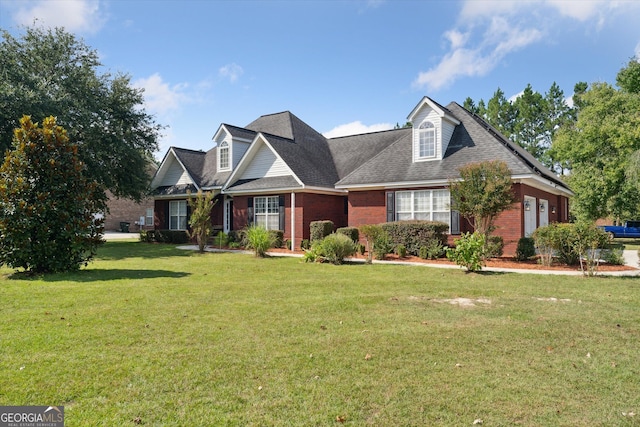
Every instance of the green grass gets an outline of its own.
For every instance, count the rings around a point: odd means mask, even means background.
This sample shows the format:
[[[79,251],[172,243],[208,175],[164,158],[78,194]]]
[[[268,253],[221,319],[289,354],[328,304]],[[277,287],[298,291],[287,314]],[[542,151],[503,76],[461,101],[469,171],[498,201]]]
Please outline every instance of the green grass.
[[[238,254],[202,254],[135,242],[109,242],[100,250],[99,259],[80,272],[32,278],[3,269],[0,285],[0,405],[65,405],[66,426],[107,426],[135,424],[173,426],[196,425],[278,426],[341,425],[335,417],[344,417],[344,425],[467,426],[482,418],[484,425],[567,426],[628,426],[640,424],[640,279],[625,278],[595,278],[486,273],[478,274],[416,266],[306,264],[295,258],[259,258]],[[490,300],[465,308],[441,301],[459,297]]]

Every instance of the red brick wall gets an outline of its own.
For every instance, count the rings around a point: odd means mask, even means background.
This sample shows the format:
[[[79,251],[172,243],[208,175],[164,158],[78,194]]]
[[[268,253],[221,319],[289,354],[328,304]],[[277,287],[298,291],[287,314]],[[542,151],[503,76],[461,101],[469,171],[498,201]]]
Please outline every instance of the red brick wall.
[[[347,214],[345,211],[345,202],[346,196],[338,196],[307,193],[295,193],[295,238],[294,247],[299,248],[302,240],[310,238],[310,222],[320,220],[329,220],[333,221],[336,227],[343,227],[347,225]],[[234,230],[240,230],[246,227],[248,222],[248,198],[254,196],[234,196],[234,206],[233,204]],[[291,193],[284,193],[285,209],[285,219],[284,239],[291,239]]]
[[[105,230],[108,231],[120,230],[120,222],[130,222],[130,232],[136,232],[140,230],[139,226],[134,224],[139,221],[141,216],[145,216],[146,221],[146,209],[154,207],[153,199],[149,198],[145,199],[138,203],[130,199],[122,198],[117,198],[108,192],[108,200],[107,205],[109,209],[109,213],[105,217]],[[153,229],[153,224],[145,225],[144,229]]]
[[[556,222],[566,222],[568,215],[564,210],[566,197],[553,195],[541,190],[521,184],[514,184],[513,189],[516,200],[512,207],[499,215],[495,222],[496,229],[493,233],[502,237],[505,244],[504,255],[511,256],[515,254],[519,238],[524,235],[524,224],[523,203],[525,195],[535,197],[538,201],[542,198],[548,200],[549,223]],[[353,192],[349,193],[349,215],[348,220],[349,226],[357,227],[366,224],[377,224],[387,222],[385,190],[375,190],[373,191]],[[461,233],[471,232],[475,229],[468,220],[461,217],[460,222]],[[452,244],[457,235],[450,235],[447,243]],[[539,213],[539,206],[535,206],[536,210]],[[551,211],[555,206],[555,214]]]

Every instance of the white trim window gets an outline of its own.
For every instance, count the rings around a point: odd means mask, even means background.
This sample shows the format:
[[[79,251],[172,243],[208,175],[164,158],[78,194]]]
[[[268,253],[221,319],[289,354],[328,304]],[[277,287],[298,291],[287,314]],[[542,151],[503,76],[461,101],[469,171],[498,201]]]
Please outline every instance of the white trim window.
[[[279,202],[279,196],[270,196],[266,197],[254,197],[254,221],[257,226],[261,226],[269,230],[278,230],[280,225]]]
[[[152,208],[147,208],[146,211],[145,225],[148,226],[153,226],[154,224],[154,209]]]
[[[223,141],[218,148],[218,170],[230,170],[230,149],[229,145],[227,141]]]
[[[169,201],[169,230],[187,230],[187,204],[186,200],[181,200],[179,201]]]
[[[436,129],[434,124],[430,121],[425,121],[420,125],[418,133],[418,159],[436,158]]]
[[[395,193],[396,221],[409,220],[424,220],[439,221],[451,225],[450,198],[449,190],[444,189],[440,190],[399,191]]]

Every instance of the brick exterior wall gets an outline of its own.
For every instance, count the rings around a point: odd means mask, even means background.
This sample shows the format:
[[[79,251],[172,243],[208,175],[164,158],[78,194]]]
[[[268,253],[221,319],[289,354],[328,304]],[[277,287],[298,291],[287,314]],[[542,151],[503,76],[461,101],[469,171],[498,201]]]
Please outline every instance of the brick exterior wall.
[[[295,193],[295,241],[293,244],[295,248],[299,248],[302,240],[310,238],[310,222],[320,220],[332,220],[337,228],[347,226],[346,196],[338,196],[309,193]],[[246,227],[248,223],[248,199],[255,196],[235,196],[233,199],[233,226],[234,230],[240,230]],[[285,210],[284,219],[284,239],[291,239],[291,193],[283,193]]]
[[[140,216],[144,216],[146,222],[146,212],[147,208],[154,208],[154,202],[152,198],[147,198],[138,203],[130,199],[116,197],[108,191],[108,200],[107,205],[109,209],[109,213],[105,217],[105,231],[120,231],[120,222],[130,222],[129,231],[136,232],[140,230],[140,226],[135,223],[139,222]],[[146,225],[142,229],[153,229],[153,224]]]
[[[567,212],[568,200],[565,196],[557,196],[530,186],[514,183],[513,190],[516,200],[512,207],[499,215],[495,222],[496,229],[493,234],[502,237],[504,242],[504,256],[514,256],[518,241],[524,234],[524,216],[523,203],[525,195],[536,198],[537,204],[534,208],[537,213],[537,226],[539,226],[539,199],[548,199],[548,211],[549,223],[556,222],[568,222],[569,212]],[[373,191],[353,192],[349,193],[349,206],[348,225],[354,227],[358,227],[365,224],[378,224],[387,222],[385,190],[371,190]],[[474,227],[467,219],[460,217],[460,224],[461,233],[474,231]],[[449,235],[447,243],[452,244],[457,235]],[[397,191],[408,190],[412,189],[398,189]]]

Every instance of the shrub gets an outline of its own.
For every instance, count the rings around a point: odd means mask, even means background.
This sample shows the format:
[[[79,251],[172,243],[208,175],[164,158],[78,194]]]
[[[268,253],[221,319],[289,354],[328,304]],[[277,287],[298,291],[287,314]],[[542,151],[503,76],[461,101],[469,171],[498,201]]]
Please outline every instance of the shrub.
[[[286,239],[285,241],[285,245],[286,249],[291,250],[292,246],[292,241],[290,239]]]
[[[613,265],[624,265],[625,263],[623,252],[623,248],[619,246],[609,245],[608,248],[602,250],[600,254],[600,258],[607,263]]]
[[[139,233],[139,237],[140,241],[146,243],[150,243],[154,242],[154,231],[152,230],[141,230]]]
[[[387,235],[386,231],[379,225],[371,224],[359,226],[359,233],[365,236],[367,247],[367,263],[371,263],[376,246],[377,243],[383,244],[383,236]]]
[[[310,238],[311,242],[319,241],[323,239],[334,231],[334,223],[329,220],[325,220],[321,221],[312,221],[310,224]]]
[[[549,266],[552,264],[553,255],[554,251],[554,239],[552,225],[537,228],[532,235],[537,249],[540,255],[540,262],[542,265]]]
[[[575,233],[577,237],[572,246],[573,250],[579,258],[581,270],[584,275],[593,276],[597,274],[600,258],[598,249],[606,248],[609,242],[609,236],[601,229],[596,227],[595,223],[585,222],[580,222],[575,224]]]
[[[423,259],[436,259],[442,256],[445,252],[445,246],[438,240],[434,240],[427,242],[425,246],[420,247],[419,253],[419,257]]]
[[[357,243],[359,240],[359,232],[358,228],[354,227],[341,227],[336,230],[336,233],[343,234],[350,238],[353,242]]]
[[[439,243],[442,248],[447,243],[447,237],[448,225],[444,223],[436,221],[429,221],[413,220],[409,221],[388,222],[380,225],[388,233],[391,243],[394,245],[403,244],[406,248],[408,253],[415,255],[419,255],[420,248],[425,246],[430,247],[437,246],[435,242]]]
[[[272,246],[272,247],[276,248],[280,248],[283,246],[284,242],[284,231],[280,230],[269,230],[269,233],[273,241]]]
[[[317,247],[317,254],[321,256],[326,261],[336,265],[339,265],[343,263],[345,258],[354,255],[357,249],[356,244],[347,236],[342,234],[334,233],[326,237],[321,241],[313,245]]]
[[[311,246],[310,243],[309,239],[303,239],[300,246],[302,250],[309,250]]]
[[[515,257],[515,259],[519,261],[523,261],[527,260],[532,257],[536,255],[535,244],[534,239],[530,237],[521,237],[518,242]]]
[[[230,230],[228,234],[229,243],[234,242],[241,242],[242,239],[241,232],[234,230]]]
[[[189,197],[186,201],[191,209],[191,214],[189,220],[190,231],[187,232],[189,237],[196,240],[198,247],[200,253],[204,252],[208,239],[212,233],[213,229],[211,222],[211,212],[218,199],[214,200],[215,194],[212,192],[203,192],[199,189],[197,194],[194,198],[189,191]]]
[[[462,234],[461,237],[455,240],[456,247],[447,250],[446,254],[447,258],[455,262],[457,265],[465,267],[468,271],[473,272],[481,270],[484,261],[485,241],[485,235],[475,231],[473,234],[469,233]]]
[[[364,255],[366,249],[365,245],[358,243],[357,246],[357,250],[360,255]]]
[[[254,250],[255,257],[265,257],[268,249],[273,246],[274,242],[273,236],[266,228],[259,226],[251,226],[245,230],[246,247]]]
[[[227,246],[229,242],[229,238],[227,234],[221,231],[215,236],[214,242],[217,247],[220,248]]]
[[[189,242],[189,237],[186,231],[180,230],[150,230],[146,232],[145,241],[150,243],[154,242],[161,243],[184,244]]]
[[[406,257],[407,253],[406,247],[404,245],[400,244],[401,245],[396,246],[396,254],[401,258],[402,258]]]
[[[503,255],[504,246],[504,242],[502,236],[489,236],[486,243],[485,254],[485,258],[492,258],[499,257]]]
[[[394,246],[392,242],[387,233],[383,231],[375,238],[374,243],[373,256],[378,260],[384,260],[387,254],[393,251]]]

